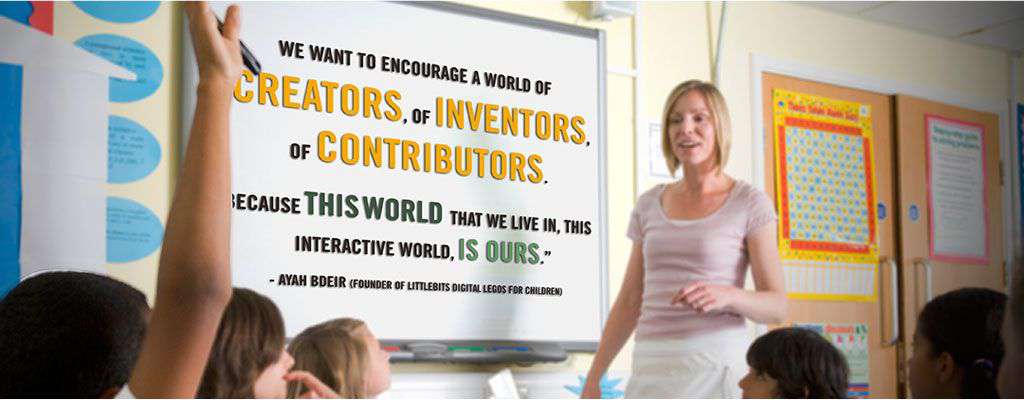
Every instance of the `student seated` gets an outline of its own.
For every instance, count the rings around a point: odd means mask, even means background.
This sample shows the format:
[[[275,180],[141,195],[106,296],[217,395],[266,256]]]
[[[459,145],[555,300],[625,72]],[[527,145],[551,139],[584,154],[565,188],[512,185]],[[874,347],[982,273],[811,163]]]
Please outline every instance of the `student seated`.
[[[199,388],[197,398],[286,398],[286,384],[290,380],[301,380],[312,392],[304,395],[320,398],[337,396],[309,374],[301,372],[288,373],[295,362],[285,349],[285,330],[282,317],[276,305],[268,298],[249,289],[235,288],[220,323]]]
[[[21,282],[0,301],[0,358],[4,367],[0,373],[0,397],[41,397],[110,398],[117,394],[127,382],[138,357],[150,311],[144,294],[128,285],[108,277],[90,273],[60,271],[35,275]]]
[[[308,371],[327,385],[342,398],[375,398],[390,386],[390,378],[389,353],[382,349],[379,342],[363,321],[349,318],[342,318],[325,322],[308,328],[293,339],[289,346],[289,351],[295,359],[295,368]],[[299,382],[290,382],[288,393],[290,398],[296,398],[303,390]]]
[[[999,395],[1004,398],[1024,398],[1024,356],[1024,262],[1018,261],[1013,274],[1014,279],[1006,308],[1002,330],[1002,336],[1004,344],[1004,353],[997,380]]]
[[[998,398],[995,384],[998,368],[1003,358],[1003,344],[1000,333],[1006,300],[1005,294],[983,288],[964,288],[941,295],[930,301],[920,313],[913,341],[913,353],[909,363],[909,384],[914,398]]]
[[[748,350],[746,358],[750,369],[746,376],[738,383],[743,392],[743,398],[846,398],[848,383],[849,370],[845,358],[835,347],[819,334],[805,328],[782,328],[771,331],[755,340]]]

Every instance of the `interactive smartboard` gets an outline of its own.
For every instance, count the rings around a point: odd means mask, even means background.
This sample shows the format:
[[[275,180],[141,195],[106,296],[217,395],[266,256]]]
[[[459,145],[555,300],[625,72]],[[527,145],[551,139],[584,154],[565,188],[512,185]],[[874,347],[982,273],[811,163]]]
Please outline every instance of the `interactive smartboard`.
[[[512,340],[558,342],[571,349],[595,348],[607,308],[604,39],[601,31],[446,3],[353,3],[244,3],[241,39],[263,65],[261,74],[245,73],[235,90],[231,121],[233,178],[232,266],[235,285],[251,288],[272,298],[283,311],[289,337],[322,320],[343,316],[362,318],[380,338],[394,340]],[[197,78],[190,47],[186,47],[184,87],[186,111],[192,109]],[[214,4],[215,13],[222,16],[226,5]]]

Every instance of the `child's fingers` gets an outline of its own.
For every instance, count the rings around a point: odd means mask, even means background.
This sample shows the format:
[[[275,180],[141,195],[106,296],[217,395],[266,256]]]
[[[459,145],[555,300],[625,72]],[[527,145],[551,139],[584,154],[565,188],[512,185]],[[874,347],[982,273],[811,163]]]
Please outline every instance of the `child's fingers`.
[[[291,371],[283,377],[287,381],[292,381],[297,380],[311,390],[306,394],[310,394],[319,398],[337,398],[338,396],[332,389],[318,379],[313,375],[305,371]]]
[[[189,21],[189,27],[194,44],[198,47],[204,45],[201,43],[195,43],[200,41],[212,45],[220,40],[221,36],[217,28],[216,18],[205,2],[191,2],[186,4]]]
[[[241,20],[241,15],[240,8],[236,5],[232,4],[227,10],[223,26],[223,37],[231,41],[237,41],[239,35]]]

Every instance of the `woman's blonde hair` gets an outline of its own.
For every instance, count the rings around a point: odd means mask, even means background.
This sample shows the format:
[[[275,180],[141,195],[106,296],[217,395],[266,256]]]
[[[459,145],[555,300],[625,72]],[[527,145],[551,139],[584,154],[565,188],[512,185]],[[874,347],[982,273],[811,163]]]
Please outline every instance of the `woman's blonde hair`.
[[[364,335],[365,323],[361,320],[349,318],[333,319],[307,328],[292,340],[288,348],[295,361],[294,369],[307,371],[331,388],[342,398],[366,398],[366,378],[365,373],[369,365],[369,356],[367,344]],[[288,383],[288,398],[297,398],[304,389],[295,381]]]
[[[691,91],[696,91],[702,95],[708,106],[715,129],[715,166],[718,171],[722,170],[727,163],[731,144],[731,131],[729,114],[725,99],[717,88],[711,83],[698,80],[688,80],[676,86],[670,93],[665,103],[662,121],[662,149],[668,169],[673,176],[681,164],[672,151],[671,137],[669,135],[669,121],[672,110],[677,100]]]

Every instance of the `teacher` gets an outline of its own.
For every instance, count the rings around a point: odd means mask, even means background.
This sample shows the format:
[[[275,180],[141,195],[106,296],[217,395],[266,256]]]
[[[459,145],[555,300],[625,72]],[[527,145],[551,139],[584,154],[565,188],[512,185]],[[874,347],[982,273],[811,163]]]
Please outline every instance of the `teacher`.
[[[667,99],[662,120],[662,150],[672,175],[682,167],[682,178],[675,182],[654,187],[640,196],[632,212],[627,235],[634,242],[622,286],[611,310],[582,394],[584,398],[600,398],[600,379],[634,330],[636,334],[632,371],[625,393],[627,398],[739,398],[738,381],[747,373],[745,354],[751,340],[745,319],[761,323],[780,323],[785,319],[787,306],[782,272],[777,249],[776,215],[771,201],[763,192],[722,172],[730,151],[731,134],[728,111],[723,96],[713,84],[691,79],[674,88]],[[744,289],[748,263],[752,273],[755,290]]]

